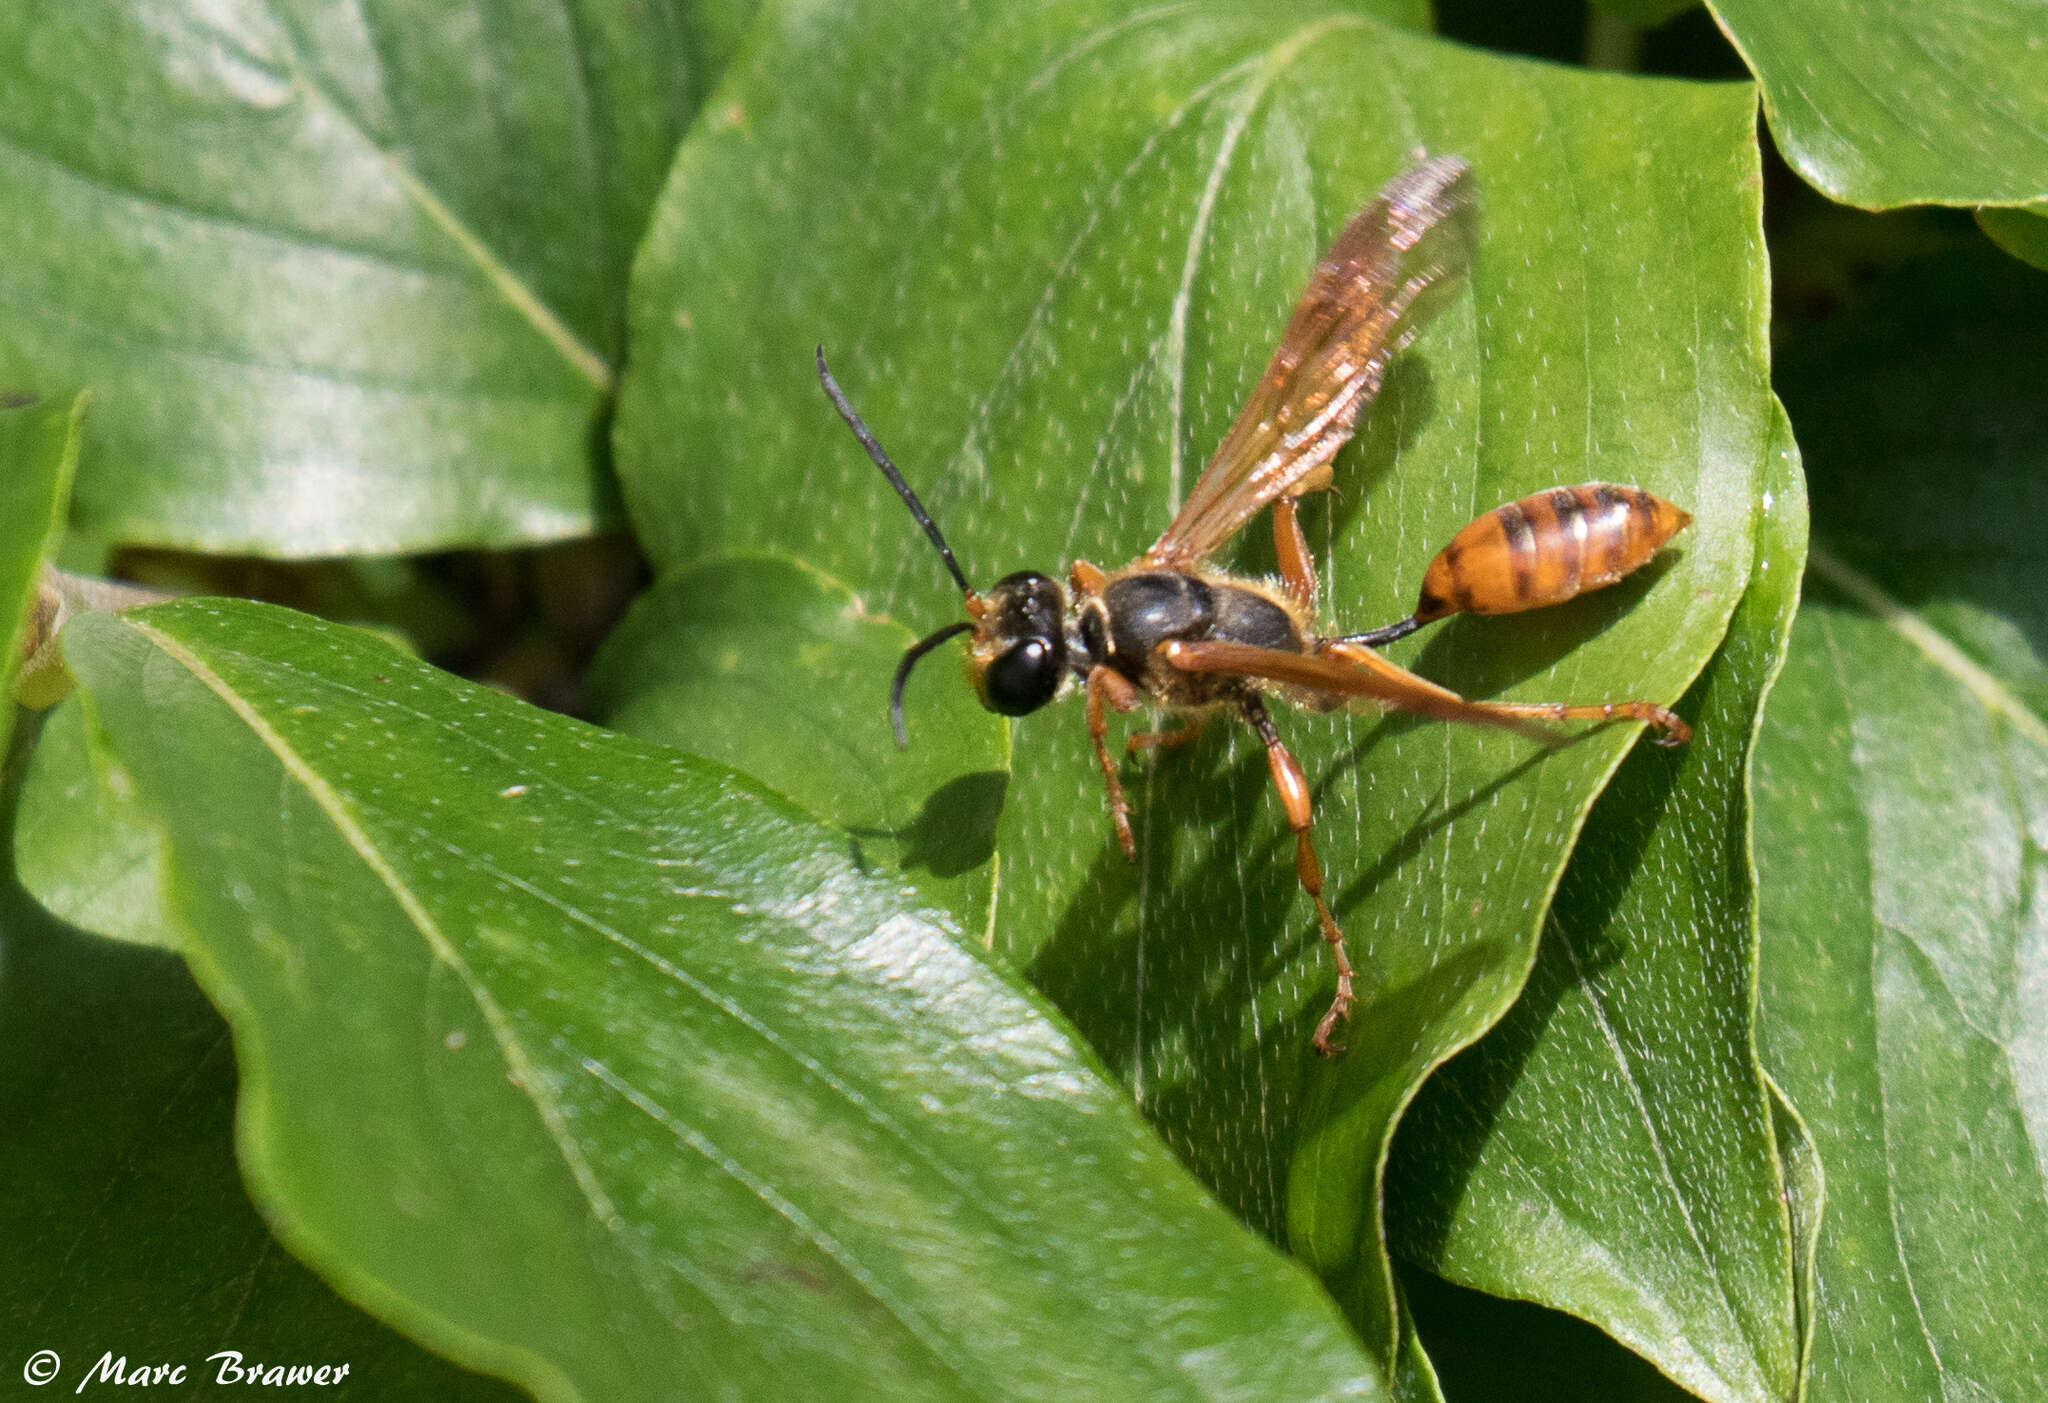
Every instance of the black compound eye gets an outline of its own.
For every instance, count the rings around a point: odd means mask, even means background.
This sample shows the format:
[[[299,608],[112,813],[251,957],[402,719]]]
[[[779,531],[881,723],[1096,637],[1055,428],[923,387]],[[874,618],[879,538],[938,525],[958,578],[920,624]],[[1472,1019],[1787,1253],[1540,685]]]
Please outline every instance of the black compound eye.
[[[1060,661],[1052,645],[1043,638],[1031,638],[1011,646],[989,664],[984,681],[984,692],[987,705],[992,711],[1009,716],[1020,716],[1036,710],[1052,699],[1060,682]]]

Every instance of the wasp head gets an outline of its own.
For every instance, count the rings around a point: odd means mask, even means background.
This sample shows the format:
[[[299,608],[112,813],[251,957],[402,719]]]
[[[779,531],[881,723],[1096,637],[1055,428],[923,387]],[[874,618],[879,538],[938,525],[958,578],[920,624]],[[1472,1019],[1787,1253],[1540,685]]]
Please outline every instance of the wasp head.
[[[973,621],[968,661],[969,676],[984,707],[1005,716],[1026,715],[1054,699],[1067,668],[1065,629],[1066,595],[1059,583],[1036,571],[1019,571],[1001,579],[984,595],[969,597],[968,608]]]
[[[820,347],[816,359],[819,378],[830,400],[926,535],[962,593],[969,619],[948,625],[911,646],[897,668],[890,693],[891,720],[899,746],[907,744],[902,698],[911,670],[924,654],[962,633],[972,633],[967,659],[969,676],[984,707],[999,714],[1016,717],[1034,711],[1057,696],[1067,665],[1065,630],[1066,595],[1059,583],[1035,571],[1020,571],[1002,578],[985,594],[974,591],[938,527],[832,377]]]

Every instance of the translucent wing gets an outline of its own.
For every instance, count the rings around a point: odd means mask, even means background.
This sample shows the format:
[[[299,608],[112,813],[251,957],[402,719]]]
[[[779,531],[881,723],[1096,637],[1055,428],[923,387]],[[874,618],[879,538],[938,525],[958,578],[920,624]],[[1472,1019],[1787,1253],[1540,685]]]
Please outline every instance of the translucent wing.
[[[1472,189],[1469,166],[1456,156],[1422,160],[1400,174],[1346,226],[1317,266],[1283,333],[1271,363],[1169,527],[1146,555],[1152,565],[1182,565],[1209,555],[1268,503],[1298,487],[1324,466],[1353,434],[1360,414],[1378,393],[1391,359],[1407,346],[1470,263]]]

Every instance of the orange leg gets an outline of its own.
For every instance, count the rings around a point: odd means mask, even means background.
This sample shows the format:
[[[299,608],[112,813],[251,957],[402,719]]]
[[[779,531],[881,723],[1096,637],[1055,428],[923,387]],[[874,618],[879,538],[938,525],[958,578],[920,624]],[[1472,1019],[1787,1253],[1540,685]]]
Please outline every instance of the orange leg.
[[[1271,774],[1291,829],[1297,837],[1297,877],[1302,888],[1313,898],[1323,938],[1330,948],[1337,972],[1335,998],[1315,1029],[1313,1044],[1318,1054],[1329,1058],[1343,1049],[1330,1040],[1348,1014],[1354,1001],[1354,971],[1348,957],[1342,933],[1324,899],[1322,869],[1311,837],[1312,793],[1297,759],[1284,746],[1263,703],[1255,696],[1245,697],[1243,713],[1266,747]]]
[[[1344,639],[1319,640],[1311,653],[1297,653],[1217,640],[1190,642],[1176,640],[1161,644],[1157,654],[1181,671],[1265,679],[1338,699],[1365,698],[1409,712],[1447,721],[1492,723],[1553,740],[1527,723],[1548,720],[1641,720],[1660,730],[1654,742],[1669,746],[1689,741],[1693,731],[1682,718],[1647,700],[1584,704],[1471,701]]]
[[[1199,715],[1186,726],[1168,732],[1145,732],[1132,734],[1127,741],[1128,749],[1135,752],[1150,748],[1166,749],[1180,746],[1196,739],[1202,732],[1206,723],[1206,715]]]
[[[1576,720],[1609,721],[1621,719],[1644,721],[1655,729],[1651,742],[1668,748],[1691,740],[1691,726],[1666,708],[1649,702],[1636,700],[1589,704],[1468,701],[1446,691],[1443,695],[1454,698],[1465,713],[1449,719],[1534,720]],[[1323,644],[1322,656],[1339,658],[1377,671],[1393,666],[1371,652],[1342,640],[1333,640]]]
[[[1297,515],[1298,496],[1283,496],[1272,503],[1272,516],[1277,560],[1283,581],[1291,597],[1306,610],[1313,611],[1317,593],[1317,582],[1313,560]]]
[[[1130,808],[1118,775],[1116,763],[1106,745],[1107,723],[1105,703],[1123,713],[1132,710],[1137,700],[1136,690],[1128,680],[1108,667],[1096,666],[1090,670],[1087,680],[1087,722],[1095,753],[1106,783],[1112,820],[1121,847],[1127,860],[1136,861],[1137,851],[1129,819]]]

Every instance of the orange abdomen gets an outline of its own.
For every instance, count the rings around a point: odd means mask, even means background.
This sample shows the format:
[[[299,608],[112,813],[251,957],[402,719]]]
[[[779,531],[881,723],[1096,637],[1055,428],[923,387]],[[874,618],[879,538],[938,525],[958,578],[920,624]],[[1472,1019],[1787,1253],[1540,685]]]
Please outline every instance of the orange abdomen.
[[[1552,604],[1615,583],[1650,560],[1692,517],[1669,502],[1637,488],[1601,483],[1551,489],[1492,510],[1463,528],[1429,565],[1414,619],[1421,623],[1462,611],[1485,614],[1511,613]]]

